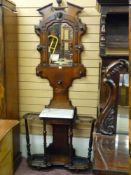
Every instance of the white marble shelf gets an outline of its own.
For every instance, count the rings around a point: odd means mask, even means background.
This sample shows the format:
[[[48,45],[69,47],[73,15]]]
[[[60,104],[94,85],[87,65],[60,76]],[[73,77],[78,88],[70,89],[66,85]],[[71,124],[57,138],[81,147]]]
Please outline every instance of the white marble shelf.
[[[39,117],[42,118],[51,118],[66,119],[73,119],[74,113],[74,109],[63,109],[49,108],[44,108],[40,114]]]

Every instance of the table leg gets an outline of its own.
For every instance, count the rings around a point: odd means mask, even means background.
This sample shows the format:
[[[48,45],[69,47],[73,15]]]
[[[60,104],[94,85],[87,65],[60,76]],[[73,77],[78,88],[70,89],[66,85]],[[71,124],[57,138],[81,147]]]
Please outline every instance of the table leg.
[[[46,122],[47,121],[43,120],[43,134],[44,140],[43,138],[44,142],[43,144],[44,146],[44,161],[46,165],[47,163],[47,158],[46,145],[46,133],[47,135],[46,126]]]
[[[72,156],[73,152],[72,154],[73,148],[72,142],[73,134],[73,128],[72,123],[70,127],[70,132],[69,136],[70,140],[70,145],[69,143],[70,147],[69,149],[70,155],[70,163],[72,166],[73,162],[73,154]]]
[[[31,157],[30,146],[30,139],[29,135],[28,122],[26,117],[25,119],[25,125],[26,133],[26,137],[27,149],[27,153],[29,159]]]

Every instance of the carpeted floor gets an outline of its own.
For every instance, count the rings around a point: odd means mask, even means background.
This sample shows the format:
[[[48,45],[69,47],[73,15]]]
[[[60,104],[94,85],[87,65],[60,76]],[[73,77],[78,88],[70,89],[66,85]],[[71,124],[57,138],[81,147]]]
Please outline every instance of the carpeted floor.
[[[84,175],[93,175],[92,173],[86,172],[81,173],[73,172],[73,173],[67,170],[58,168],[57,169],[53,169],[46,171],[48,170],[44,171],[41,171],[33,170],[30,168],[28,166],[25,159],[23,159],[20,165],[15,174],[16,175],[77,175],[75,174]]]

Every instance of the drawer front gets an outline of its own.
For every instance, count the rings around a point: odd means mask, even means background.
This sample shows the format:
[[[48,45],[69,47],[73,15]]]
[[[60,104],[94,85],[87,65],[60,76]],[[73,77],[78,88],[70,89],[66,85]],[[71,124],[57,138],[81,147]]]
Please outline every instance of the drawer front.
[[[12,161],[13,163],[12,158],[12,152],[11,151],[7,153],[9,154],[6,155],[6,158],[5,156],[2,162],[0,162],[0,175],[13,175],[13,166]]]
[[[11,131],[3,138],[5,139],[2,139],[1,143],[0,141],[0,164],[2,162],[5,157],[8,153],[8,152],[12,150],[12,132]]]

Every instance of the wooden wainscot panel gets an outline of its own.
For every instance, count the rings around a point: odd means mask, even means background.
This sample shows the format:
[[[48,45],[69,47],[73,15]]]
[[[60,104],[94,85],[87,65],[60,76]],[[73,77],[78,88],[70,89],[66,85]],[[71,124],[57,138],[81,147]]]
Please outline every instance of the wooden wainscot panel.
[[[27,17],[33,17],[31,16],[37,17],[41,15],[37,12],[37,8],[36,7],[32,8],[34,7],[18,7],[17,9],[19,18],[20,17],[25,16],[25,17],[29,16]],[[100,16],[99,12],[95,9],[97,8],[91,7],[88,7],[84,8],[84,9],[80,14],[79,16]]]
[[[13,0],[13,2],[15,2],[18,8],[19,7],[31,7],[29,6],[38,8],[41,7],[48,5],[49,2],[48,1],[38,0],[37,1],[31,0],[26,1],[28,0],[21,0],[23,1],[19,0]],[[95,7],[96,5],[96,0],[90,0],[92,1],[88,0],[82,0],[84,1],[78,0],[69,0],[67,1],[75,4],[78,4],[83,7],[89,7],[87,6],[92,7],[90,6]],[[57,4],[55,0],[52,0],[52,1],[55,7],[56,5],[57,7]],[[66,1],[64,0],[63,0],[63,4],[66,5]]]
[[[34,34],[35,33],[34,29],[34,25],[19,25],[18,28],[18,33],[21,34]],[[99,25],[98,24],[94,25],[96,24],[88,24],[88,34],[91,34],[89,33],[94,34],[99,34]],[[37,51],[35,52],[39,55],[37,52]]]
[[[2,140],[0,143],[0,163],[1,163],[8,153],[10,151],[12,151],[12,134],[10,131]]]

